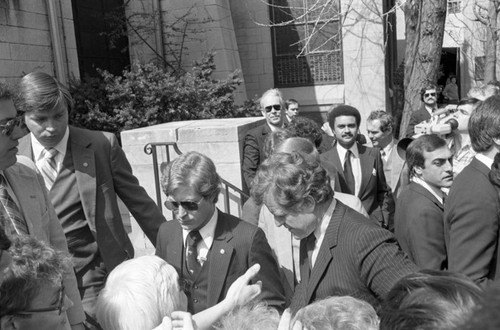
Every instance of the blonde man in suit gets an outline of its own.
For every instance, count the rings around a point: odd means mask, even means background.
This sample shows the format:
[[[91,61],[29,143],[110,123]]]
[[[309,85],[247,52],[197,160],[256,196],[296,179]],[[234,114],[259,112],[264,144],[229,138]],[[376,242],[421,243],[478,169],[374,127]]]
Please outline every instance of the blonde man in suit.
[[[382,160],[386,182],[391,189],[394,200],[396,200],[401,191],[409,184],[409,179],[408,170],[404,167],[405,161],[398,155],[397,148],[398,140],[394,138],[393,134],[394,124],[393,116],[382,110],[378,110],[370,113],[368,117],[366,126],[368,138],[371,140],[373,147],[379,148]]]
[[[19,153],[29,157],[34,161],[43,176],[50,198],[63,228],[74,263],[80,291],[87,316],[87,327],[98,327],[95,318],[95,305],[98,295],[104,284],[107,273],[123,261],[134,257],[134,249],[123,224],[117,200],[118,195],[137,221],[150,240],[154,245],[159,226],[165,220],[159,208],[140,185],[133,173],[129,163],[115,136],[110,133],[77,128],[68,125],[68,116],[74,102],[67,88],[50,75],[42,72],[33,72],[23,77],[19,84],[19,94],[16,100],[16,107],[23,112],[26,124],[31,133],[20,141]]]

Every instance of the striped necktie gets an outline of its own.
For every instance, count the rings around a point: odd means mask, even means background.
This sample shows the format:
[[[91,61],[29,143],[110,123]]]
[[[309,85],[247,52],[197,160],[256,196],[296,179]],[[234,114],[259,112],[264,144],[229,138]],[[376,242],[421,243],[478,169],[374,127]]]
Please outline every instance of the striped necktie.
[[[58,151],[54,148],[45,148],[42,153],[43,153],[43,161],[40,170],[45,182],[46,187],[48,191],[50,191],[56,180],[58,174],[57,165],[55,158]]]
[[[22,216],[18,207],[10,195],[7,188],[7,182],[4,176],[0,173],[0,215],[1,219],[4,223],[6,232],[9,236],[13,233],[20,235],[28,235],[29,233],[26,221]]]

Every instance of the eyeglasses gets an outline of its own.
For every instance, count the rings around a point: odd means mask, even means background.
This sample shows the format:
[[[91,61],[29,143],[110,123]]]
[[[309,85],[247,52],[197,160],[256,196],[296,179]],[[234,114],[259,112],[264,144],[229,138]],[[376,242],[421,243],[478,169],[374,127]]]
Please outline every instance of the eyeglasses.
[[[164,203],[164,206],[171,211],[176,210],[180,207],[181,205],[184,210],[189,211],[194,211],[198,210],[199,206],[199,205],[203,199],[203,198],[198,201],[199,202],[189,201],[185,201],[179,202],[166,200]]]
[[[280,104],[277,104],[273,105],[264,107],[265,111],[268,113],[272,111],[273,109],[277,111],[280,111],[281,110],[281,106]]]
[[[2,134],[7,136],[11,135],[15,127],[20,127],[24,129],[26,126],[24,120],[24,115],[19,115],[14,118],[9,120],[4,124],[0,124],[0,129]]]
[[[21,315],[27,315],[39,313],[49,312],[54,311],[58,311],[58,315],[61,315],[63,311],[64,302],[66,294],[65,293],[65,289],[63,284],[61,284],[61,288],[59,292],[59,294],[58,301],[56,305],[44,308],[32,309],[24,311],[17,312],[14,314]]]
[[[432,96],[436,96],[436,93],[424,93],[424,96],[427,97]]]

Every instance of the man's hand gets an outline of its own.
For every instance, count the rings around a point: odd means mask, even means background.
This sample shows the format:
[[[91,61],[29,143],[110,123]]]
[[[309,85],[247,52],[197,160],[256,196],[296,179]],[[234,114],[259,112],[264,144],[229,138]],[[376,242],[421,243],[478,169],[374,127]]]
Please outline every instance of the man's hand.
[[[287,308],[282,315],[278,328],[278,330],[305,330],[302,325],[300,321],[296,321],[293,325],[293,327],[291,327],[292,318],[291,313],[289,308]]]
[[[85,327],[83,323],[79,323],[77,324],[71,325],[71,329],[74,330],[85,330]]]
[[[260,294],[262,289],[262,282],[260,281],[254,284],[247,284],[256,276],[260,269],[260,264],[255,264],[251,267],[231,285],[224,300],[230,304],[232,308],[239,306],[244,305],[248,303]]]
[[[191,313],[179,311],[174,311],[171,315],[171,317],[164,317],[162,323],[157,327],[152,330],[197,330],[196,323],[193,321]]]

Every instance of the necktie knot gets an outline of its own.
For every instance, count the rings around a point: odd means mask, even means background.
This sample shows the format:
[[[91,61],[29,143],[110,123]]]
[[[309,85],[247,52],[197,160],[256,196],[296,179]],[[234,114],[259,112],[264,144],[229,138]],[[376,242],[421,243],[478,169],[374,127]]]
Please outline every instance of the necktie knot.
[[[49,159],[53,159],[56,155],[58,153],[57,149],[53,148],[45,148],[43,151],[44,154],[43,157]]]
[[[382,148],[380,151],[381,156],[384,157],[385,157],[386,153]]]

